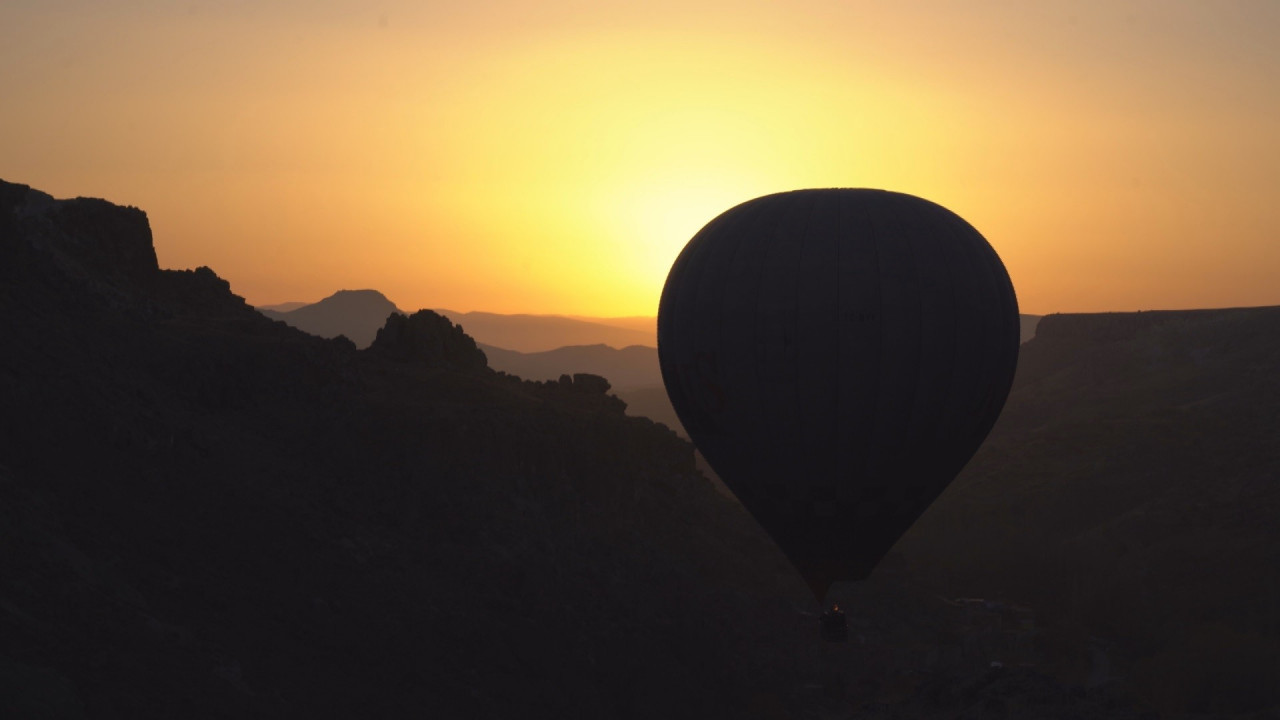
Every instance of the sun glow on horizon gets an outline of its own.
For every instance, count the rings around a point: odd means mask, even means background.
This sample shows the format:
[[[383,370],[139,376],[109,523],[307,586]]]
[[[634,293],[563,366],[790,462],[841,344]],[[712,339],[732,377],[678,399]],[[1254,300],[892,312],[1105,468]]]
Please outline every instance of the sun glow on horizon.
[[[93,195],[144,208],[151,219],[162,266],[210,265],[254,305],[318,299],[344,287],[377,287],[403,307],[606,316],[653,315],[669,265],[689,238],[716,215],[755,196],[805,187],[878,187],[916,194],[947,206],[975,225],[1002,254],[1027,313],[1276,304],[1280,259],[1271,200],[1280,190],[1280,57],[1270,39],[1280,30],[1280,9],[1247,3],[1220,10],[1188,2],[1170,2],[1157,11],[1131,3],[1024,4],[1002,0],[961,9],[940,1],[907,8],[805,0],[790,5],[657,2],[642,9],[621,3],[503,2],[427,6],[390,0],[378,7],[338,0],[308,6],[205,3],[184,12],[131,0],[108,12],[91,3],[70,0],[55,7],[22,2],[0,8],[0,63],[28,69],[7,81],[10,102],[0,121],[4,178],[64,196]]]

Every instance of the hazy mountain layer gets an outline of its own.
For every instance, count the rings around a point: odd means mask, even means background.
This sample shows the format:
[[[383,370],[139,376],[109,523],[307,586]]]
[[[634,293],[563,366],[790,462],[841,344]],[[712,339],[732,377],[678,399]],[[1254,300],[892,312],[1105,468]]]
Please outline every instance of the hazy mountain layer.
[[[282,313],[292,311],[313,303],[298,301],[292,301],[278,304],[265,305],[255,306],[260,311],[267,310]]]
[[[481,347],[488,356],[490,368],[530,380],[554,380],[565,374],[588,373],[606,377],[617,389],[661,385],[656,352],[652,346],[633,345],[619,349],[603,344],[560,347],[542,352],[520,352],[482,343]],[[285,312],[258,308],[263,315],[323,338],[347,337],[359,348],[368,347],[390,314],[401,312],[388,298],[373,290],[342,290],[323,300]],[[543,332],[564,335],[567,327],[573,336],[586,334],[602,338],[616,336],[619,328],[578,320],[567,320],[566,324],[548,323],[547,316],[485,316],[477,324],[484,326],[488,321],[500,335],[520,327],[519,332],[530,336]],[[476,318],[477,314],[457,314],[459,318]],[[492,318],[506,318],[500,323]]]
[[[551,380],[567,373],[585,372],[606,377],[619,393],[630,388],[659,386],[662,382],[655,347],[633,346],[617,349],[604,345],[571,346],[538,353],[521,353],[481,344],[492,368],[531,380]]]
[[[617,349],[638,345],[654,346],[655,341],[652,333],[630,327],[618,327],[599,322],[552,315],[500,314],[481,312],[463,313],[442,309],[437,311],[460,325],[480,343],[524,353],[546,352],[560,347],[603,344]]]
[[[644,390],[644,397],[634,399],[653,412],[632,412],[664,423],[682,432],[666,397],[656,404],[647,397],[663,387],[653,333],[649,330],[655,318],[592,318],[527,315],[501,315],[489,313],[458,313],[442,309],[441,313],[460,325],[482,345],[492,368],[529,380],[556,380],[560,375],[583,372],[605,376],[619,393]],[[258,308],[265,315],[326,339],[344,335],[361,348],[368,346],[388,315],[399,310],[388,298],[373,290],[343,291],[318,302],[287,312]],[[1023,341],[1033,336],[1039,316],[1022,315]],[[619,341],[642,339],[628,346],[612,346]],[[539,351],[519,350],[524,347],[547,347]],[[644,340],[638,333],[650,336]]]
[[[656,340],[652,329],[654,318],[590,318],[547,315],[507,315],[479,312],[462,313],[448,310],[438,312],[460,325],[480,343],[518,353],[535,354],[569,346],[603,345],[624,350],[634,346],[655,347]],[[390,313],[402,311],[377,290],[341,290],[317,303],[287,303],[283,305],[258,307],[259,312],[275,320],[280,320],[311,334],[326,338],[345,335],[360,348],[367,347]],[[546,376],[551,377],[576,371],[570,368]],[[530,367],[536,367],[540,361],[533,358]],[[619,368],[633,361],[622,359]],[[593,359],[589,363],[601,363]]]
[[[656,348],[657,321],[656,316],[594,317],[587,316],[569,315],[570,318],[609,326],[626,328],[640,331],[645,333],[650,337],[649,341],[640,344]]]
[[[528,354],[550,352],[560,348],[603,345],[622,350],[635,346],[656,348],[656,317],[596,318],[583,316],[509,315],[477,312],[463,313],[448,310],[437,310],[460,325],[483,345]],[[380,312],[398,312],[392,302],[373,289],[360,291],[341,291],[317,303],[292,302],[274,306],[262,306],[257,309],[269,317],[287,322],[312,334],[327,338],[342,334],[354,340],[359,348],[367,346],[385,318]],[[1023,342],[1033,336],[1040,316],[1020,315]],[[531,379],[536,379],[505,368],[497,368]],[[292,313],[307,307],[308,312],[297,315]],[[619,381],[622,388],[633,384]]]

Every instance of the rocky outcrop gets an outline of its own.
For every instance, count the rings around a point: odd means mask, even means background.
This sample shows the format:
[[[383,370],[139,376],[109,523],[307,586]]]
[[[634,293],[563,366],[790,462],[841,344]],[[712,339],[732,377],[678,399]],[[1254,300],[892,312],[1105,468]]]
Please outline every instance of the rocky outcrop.
[[[68,717],[480,717],[728,716],[739,711],[751,685],[785,687],[772,655],[792,657],[788,612],[774,592],[788,567],[750,520],[715,494],[693,467],[691,446],[648,420],[626,417],[598,378],[539,385],[486,370],[483,355],[460,329],[433,313],[395,317],[371,350],[308,335],[257,314],[209,269],[161,271],[138,250],[151,239],[140,211],[54,200],[23,187],[3,185],[0,245],[0,634],[0,717],[25,717],[44,707]]]
[[[142,282],[155,276],[159,270],[146,214],[137,208],[116,206],[104,200],[88,198],[57,200],[28,186],[0,181],[0,228],[7,244],[21,241],[35,251],[47,255],[57,263],[62,272],[82,280]]]
[[[625,414],[627,404],[614,395],[610,395],[611,386],[608,380],[604,377],[587,373],[561,374],[557,380],[551,381],[527,383],[542,390],[544,396],[554,398],[559,402],[571,405],[575,408],[618,415]]]
[[[575,373],[571,376],[565,373],[557,380],[560,385],[581,393],[592,394],[606,394],[611,388],[609,381],[604,377],[587,373]]]
[[[462,329],[444,317],[430,310],[421,310],[411,315],[393,314],[388,317],[385,324],[378,332],[369,350],[371,354],[402,362],[418,362],[430,367],[436,367],[462,371],[486,369],[487,363],[485,355]]]

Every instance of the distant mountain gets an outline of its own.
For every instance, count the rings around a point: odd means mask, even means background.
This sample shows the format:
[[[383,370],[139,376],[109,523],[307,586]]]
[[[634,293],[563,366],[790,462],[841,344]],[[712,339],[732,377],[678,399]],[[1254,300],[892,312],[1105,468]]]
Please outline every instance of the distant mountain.
[[[389,315],[401,312],[393,303],[377,290],[341,290],[323,300],[288,311],[281,311],[259,308],[259,312],[272,319],[282,321],[305,332],[324,338],[332,338],[342,335],[354,342],[358,348],[368,347],[372,343],[378,329],[382,327]]]
[[[665,424],[683,434],[663,387],[656,348],[649,346],[634,346],[618,349],[602,344],[563,347],[544,352],[523,353],[481,343],[492,368],[531,380],[552,380],[565,373],[585,372],[607,377],[619,397],[628,403],[629,414],[646,417]],[[1033,336],[1040,316],[1022,315],[1021,322],[1024,341]],[[611,321],[633,321],[637,327],[643,327],[644,318],[616,318]],[[515,319],[523,316],[503,316]]]
[[[463,327],[479,343],[524,353],[546,352],[560,347],[603,344],[616,348],[625,348],[638,345],[653,347],[655,343],[653,334],[642,330],[611,325],[603,321],[578,319],[554,315],[537,315],[521,314],[507,315],[483,312],[470,312],[464,313],[443,309],[437,311]]]
[[[656,348],[657,324],[656,316],[593,317],[587,316],[570,315],[565,317],[578,320],[611,326],[626,328],[643,332],[650,336],[649,341],[640,344]]]
[[[657,360],[657,351],[654,347],[633,346],[617,349],[602,344],[564,347],[537,353],[522,353],[492,346],[481,344],[489,360],[489,367],[530,380],[554,380],[564,374],[589,373],[602,376],[608,379],[617,393],[633,388],[660,385],[662,381]]]

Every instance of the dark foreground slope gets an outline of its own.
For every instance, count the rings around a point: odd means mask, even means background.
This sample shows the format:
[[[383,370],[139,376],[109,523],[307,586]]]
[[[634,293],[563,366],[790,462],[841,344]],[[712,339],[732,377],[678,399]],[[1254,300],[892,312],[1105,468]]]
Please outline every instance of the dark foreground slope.
[[[1023,346],[1017,378],[1005,410],[986,444],[958,479],[897,546],[920,569],[948,578],[955,593],[1001,592],[1077,629],[1075,637],[1095,636],[1093,654],[1109,646],[1114,676],[1167,712],[1248,713],[1280,705],[1280,307],[1223,310],[1048,316],[1041,321],[1035,338]]]
[[[1132,718],[1138,715],[1103,691],[1066,687],[1034,669],[990,669],[994,646],[961,607],[913,591],[917,584],[894,564],[852,595],[853,642],[820,644],[804,585],[750,519],[694,472],[691,447],[661,425],[625,415],[601,378],[585,375],[552,383],[527,382],[491,371],[471,337],[434,312],[390,316],[370,348],[313,337],[254,312],[210,270],[159,270],[144,213],[97,200],[57,201],[23,186],[0,183],[0,651],[0,717],[185,718],[369,717],[800,718],[825,717]]]
[[[758,695],[782,697],[813,637],[795,632],[795,614],[779,598],[804,591],[763,535],[694,471],[691,446],[649,420],[627,417],[602,380],[584,375],[569,383],[528,383],[489,371],[471,339],[434,313],[393,317],[369,351],[309,336],[257,314],[210,270],[158,270],[144,213],[95,200],[56,201],[23,186],[0,184],[0,554],[0,715],[111,717],[601,717],[730,716]]]

